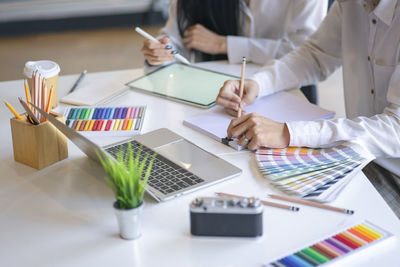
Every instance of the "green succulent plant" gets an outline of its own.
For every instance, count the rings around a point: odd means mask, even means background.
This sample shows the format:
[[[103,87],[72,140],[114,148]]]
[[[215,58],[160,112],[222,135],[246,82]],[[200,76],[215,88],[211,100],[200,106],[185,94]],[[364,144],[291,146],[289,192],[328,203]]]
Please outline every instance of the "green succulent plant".
[[[138,207],[143,201],[143,197],[148,179],[150,174],[155,155],[150,158],[148,154],[140,162],[140,155],[142,152],[141,146],[136,154],[133,152],[130,142],[125,154],[123,150],[120,150],[117,154],[117,158],[116,160],[107,154],[96,152],[104,169],[109,176],[105,179],[116,197],[118,208],[121,209],[130,209]],[[147,168],[145,168],[147,160],[148,162]]]

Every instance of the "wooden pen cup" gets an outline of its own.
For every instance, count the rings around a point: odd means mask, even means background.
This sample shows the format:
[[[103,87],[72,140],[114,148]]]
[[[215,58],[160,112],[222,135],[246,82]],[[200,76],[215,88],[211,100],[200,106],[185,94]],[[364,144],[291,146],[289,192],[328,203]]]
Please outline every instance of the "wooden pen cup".
[[[14,160],[37,169],[41,169],[68,157],[68,153],[67,138],[55,127],[48,121],[43,122],[37,125],[34,125],[28,122],[26,114],[20,116],[24,119],[22,121],[15,118],[10,119],[13,145],[14,156]],[[65,118],[55,113],[50,113],[60,121],[65,122]]]

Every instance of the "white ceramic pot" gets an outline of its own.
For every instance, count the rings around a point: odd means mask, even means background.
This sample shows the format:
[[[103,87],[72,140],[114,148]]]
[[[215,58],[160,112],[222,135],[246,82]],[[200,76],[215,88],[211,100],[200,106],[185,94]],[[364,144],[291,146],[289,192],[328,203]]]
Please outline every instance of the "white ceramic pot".
[[[121,238],[129,240],[136,239],[140,237],[141,233],[141,216],[144,204],[144,201],[137,207],[132,209],[124,210],[119,209],[116,201],[113,206],[115,211],[119,227],[120,233]]]

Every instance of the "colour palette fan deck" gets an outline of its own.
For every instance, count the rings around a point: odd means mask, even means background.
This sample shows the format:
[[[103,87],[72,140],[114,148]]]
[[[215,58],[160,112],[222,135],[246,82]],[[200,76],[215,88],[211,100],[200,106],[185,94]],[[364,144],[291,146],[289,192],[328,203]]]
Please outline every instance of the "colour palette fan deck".
[[[82,106],[78,107],[69,107],[65,110],[64,115],[66,118],[66,125],[71,128],[85,135],[106,136],[131,136],[139,133],[142,127],[146,109],[147,108],[144,106],[114,107],[86,106]]]
[[[327,194],[323,195],[324,191],[341,189],[341,184],[345,182],[348,175],[354,170],[363,166],[369,161],[358,153],[350,146],[341,145],[336,147],[321,149],[315,149],[299,147],[290,147],[282,149],[261,149],[256,152],[256,158],[260,171],[268,180],[272,185],[281,191],[294,196],[312,199],[323,202],[328,200]]]
[[[394,235],[383,229],[367,221],[364,222],[337,234],[287,256],[270,263],[266,266],[282,267],[286,266],[291,267],[308,267],[326,265],[339,261],[348,256],[370,247],[374,246],[379,243],[390,238],[394,238]]]

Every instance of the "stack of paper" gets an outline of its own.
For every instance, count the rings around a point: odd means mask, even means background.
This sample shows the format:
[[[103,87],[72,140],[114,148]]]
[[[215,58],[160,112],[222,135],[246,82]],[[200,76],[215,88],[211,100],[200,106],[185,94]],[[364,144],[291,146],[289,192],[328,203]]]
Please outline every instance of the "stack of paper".
[[[322,202],[326,202],[334,200],[337,195],[350,180],[353,175],[367,164],[372,159],[369,157],[362,157],[353,147],[346,145],[339,145],[341,146],[323,149],[316,149],[296,147],[292,147],[281,149],[261,149],[256,152],[256,157],[260,171],[270,182],[274,186],[278,189],[288,194],[300,197],[311,199]]]

